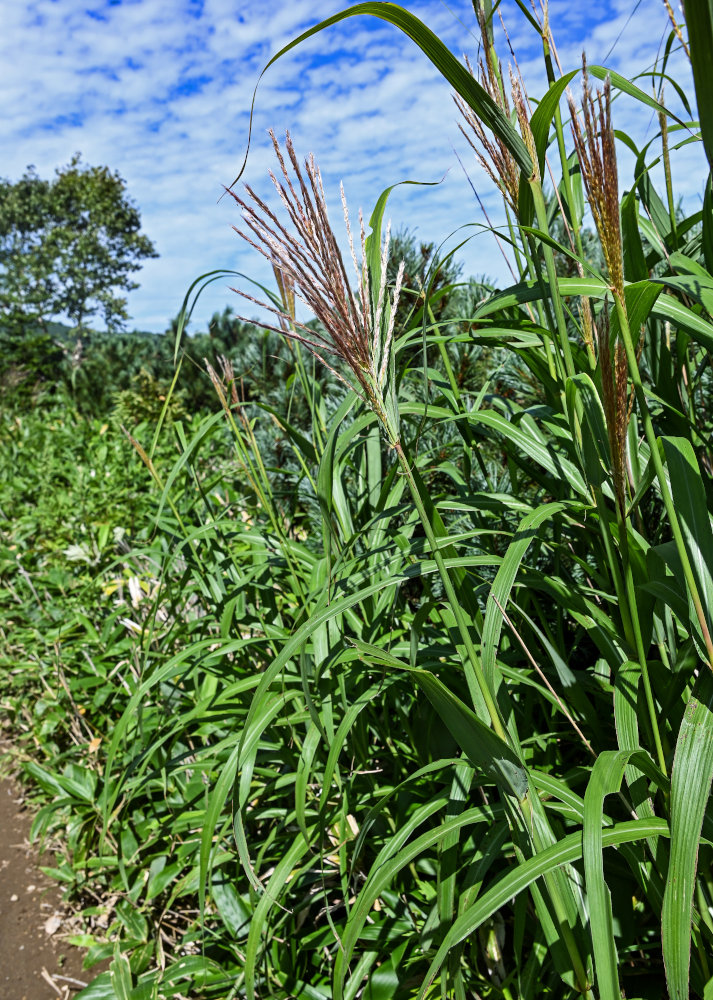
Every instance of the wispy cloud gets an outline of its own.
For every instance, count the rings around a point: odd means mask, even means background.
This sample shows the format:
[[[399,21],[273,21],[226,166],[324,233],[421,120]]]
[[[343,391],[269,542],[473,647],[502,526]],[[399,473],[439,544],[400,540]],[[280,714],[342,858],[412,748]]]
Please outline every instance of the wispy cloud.
[[[141,288],[130,297],[130,310],[138,327],[161,330],[177,312],[188,284],[201,272],[227,266],[268,282],[268,272],[232,232],[236,209],[232,199],[219,200],[223,185],[232,182],[244,156],[253,88],[267,59],[302,31],[342,8],[336,0],[305,0],[259,5],[240,0],[137,0],[133,2],[32,0],[4,6],[0,61],[2,175],[15,178],[32,162],[45,177],[80,149],[86,162],[119,169],[141,210],[146,233],[156,242],[161,258],[147,263],[139,276]],[[269,68],[260,85],[255,107],[253,143],[244,179],[267,193],[266,171],[273,158],[266,128],[291,131],[298,151],[316,153],[335,216],[339,215],[338,183],[343,179],[350,204],[369,210],[384,187],[405,179],[443,182],[429,188],[397,187],[389,201],[393,224],[416,228],[420,238],[439,242],[466,222],[483,222],[453,149],[457,149],[476,188],[497,219],[497,199],[458,131],[449,89],[413,43],[382,21],[362,17],[349,19],[309,40]],[[632,0],[609,0],[600,4],[573,4],[568,0],[551,0],[550,13],[564,69],[577,68],[584,48],[591,63],[601,62],[613,46],[607,65],[631,76],[653,65],[668,23],[661,0],[642,0],[630,21]],[[447,42],[456,55],[478,55],[474,18],[469,0],[419,0],[405,4]],[[536,36],[511,0],[502,0],[501,9],[532,97],[545,88]],[[476,236],[461,253],[466,272],[507,280],[487,234]],[[641,145],[656,133],[650,114],[629,99],[616,102],[615,125],[633,133]],[[226,285],[216,283],[198,311],[196,324],[205,323],[213,311],[235,303]],[[703,170],[690,168],[695,152],[690,146],[680,156],[677,179],[695,197],[693,181]],[[689,68],[678,60],[673,71],[689,90]],[[507,45],[499,47],[507,63]]]

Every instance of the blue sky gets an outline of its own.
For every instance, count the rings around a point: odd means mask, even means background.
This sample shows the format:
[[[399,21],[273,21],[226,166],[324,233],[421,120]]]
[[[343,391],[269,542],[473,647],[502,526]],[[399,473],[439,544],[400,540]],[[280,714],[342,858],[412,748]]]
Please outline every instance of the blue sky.
[[[86,163],[119,169],[142,213],[145,232],[154,240],[161,257],[144,265],[128,304],[135,327],[161,331],[178,311],[189,284],[200,274],[219,267],[234,268],[258,280],[270,281],[265,263],[231,231],[239,219],[234,202],[219,195],[237,174],[245,152],[252,92],[261,69],[275,52],[302,31],[343,8],[337,0],[276,0],[264,5],[244,0],[35,0],[4,5],[0,45],[1,175],[16,180],[31,163],[46,177],[80,150]],[[448,87],[418,49],[396,29],[374,18],[354,17],[317,35],[273,65],[262,79],[256,98],[251,152],[243,179],[267,195],[272,154],[267,128],[290,129],[298,154],[314,153],[321,168],[336,230],[340,223],[339,181],[343,181],[353,215],[361,205],[367,217],[381,190],[404,179],[443,182],[432,188],[401,187],[392,194],[389,213],[394,227],[409,226],[419,238],[440,243],[463,223],[483,221],[456,151],[495,223],[500,219],[497,196],[459,132]],[[583,48],[590,63],[602,63],[629,76],[651,67],[670,28],[662,0],[550,0],[550,19],[564,71],[579,67]],[[477,58],[478,40],[471,0],[408,0],[403,4],[437,33],[456,55]],[[545,89],[538,39],[511,0],[499,5],[531,97],[537,98]],[[506,282],[506,271],[488,234],[483,232],[460,253],[465,272]],[[704,176],[700,152],[689,146],[674,158],[674,181],[688,200],[697,200]],[[651,114],[629,99],[616,101],[615,124],[643,142],[657,131]],[[193,329],[203,328],[214,311],[243,304],[219,281],[197,310]],[[690,93],[690,69],[678,56],[670,65]],[[628,186],[633,165],[624,159],[619,170],[621,183]],[[497,47],[507,66],[508,47],[501,35]]]

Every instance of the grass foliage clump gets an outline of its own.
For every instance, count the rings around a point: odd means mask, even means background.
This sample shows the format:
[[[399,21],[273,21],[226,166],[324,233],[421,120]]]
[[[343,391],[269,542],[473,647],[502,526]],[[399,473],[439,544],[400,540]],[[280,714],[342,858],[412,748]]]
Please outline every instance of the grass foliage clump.
[[[83,445],[126,493],[79,493],[80,461],[52,489],[87,504],[52,523],[49,544],[40,537],[50,515],[15,516],[35,496],[53,414],[33,423],[32,461],[19,460],[30,416],[3,424],[15,471],[2,574],[16,632],[3,628],[2,657],[22,666],[5,681],[7,704],[37,739],[27,770],[50,796],[35,821],[38,832],[69,831],[70,855],[57,872],[86,907],[92,958],[114,957],[85,997],[303,998],[330,1000],[424,998],[708,997],[713,989],[713,810],[713,584],[711,359],[713,348],[713,205],[710,176],[701,183],[702,207],[686,216],[673,188],[677,150],[701,139],[711,161],[709,5],[690,0],[689,31],[674,21],[664,57],[651,72],[655,96],[600,66],[584,67],[582,99],[575,96],[577,70],[556,73],[549,27],[519,4],[542,41],[549,88],[536,100],[516,74],[506,78],[496,52],[491,4],[478,2],[482,61],[465,68],[413,14],[392,4],[358,3],[306,33],[362,13],[380,17],[408,34],[453,86],[464,133],[504,199],[500,245],[508,246],[514,281],[503,291],[461,282],[452,260],[398,258],[406,240],[384,225],[388,188],[365,223],[342,206],[344,233],[332,226],[317,164],[274,138],[275,201],[236,192],[240,234],[270,262],[277,278],[265,337],[281,337],[288,392],[261,396],[235,358],[213,358],[207,370],[221,410],[192,416],[168,394],[161,411],[122,404],[138,461],[126,472],[126,439],[83,421]],[[690,59],[703,121],[681,121],[663,102],[669,56],[680,48]],[[642,151],[616,129],[617,97],[654,112],[660,131]],[[77,437],[50,448],[52,476],[68,468]],[[632,177],[616,166],[623,145],[636,163]]]

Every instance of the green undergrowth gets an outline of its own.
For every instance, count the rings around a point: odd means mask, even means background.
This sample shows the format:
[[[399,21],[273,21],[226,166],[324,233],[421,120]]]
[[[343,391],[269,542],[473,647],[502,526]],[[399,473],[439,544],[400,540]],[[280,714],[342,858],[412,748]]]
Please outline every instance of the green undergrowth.
[[[272,338],[284,335],[285,392],[262,393],[270,351],[244,372],[231,359],[208,366],[217,412],[190,414],[180,403],[180,376],[161,407],[124,437],[112,417],[104,426],[58,407],[2,417],[2,684],[6,714],[23,740],[26,772],[41,791],[34,833],[64,842],[66,857],[55,873],[85,910],[90,958],[112,957],[111,969],[84,992],[84,1000],[178,997],[404,1000],[408,998],[709,998],[713,989],[713,811],[713,526],[712,452],[713,214],[709,165],[702,172],[698,208],[681,208],[674,185],[678,153],[701,141],[712,162],[711,121],[696,122],[683,87],[675,111],[665,105],[661,86],[673,51],[689,54],[685,28],[674,23],[662,58],[648,74],[655,96],[636,81],[590,66],[582,101],[564,102],[578,68],[557,74],[547,30],[519,3],[542,42],[549,87],[531,106],[503,81],[488,3],[478,4],[484,63],[475,77],[409,12],[393,4],[361,3],[311,31],[360,14],[381,17],[409,35],[459,94],[463,128],[505,199],[501,244],[510,246],[514,283],[496,292],[430,264],[418,286],[384,250],[387,189],[375,203],[354,280],[340,267],[315,165],[279,151],[293,228],[276,238],[264,204],[237,193],[242,218],[275,267]],[[713,90],[706,45],[713,19],[705,3],[687,3],[698,96]],[[632,102],[655,123],[645,149],[615,127],[619,101]],[[317,320],[304,327],[295,318],[295,295],[310,302]],[[622,145],[634,154],[631,174],[615,173]],[[176,355],[189,346],[177,324]],[[546,160],[558,189],[543,182]]]

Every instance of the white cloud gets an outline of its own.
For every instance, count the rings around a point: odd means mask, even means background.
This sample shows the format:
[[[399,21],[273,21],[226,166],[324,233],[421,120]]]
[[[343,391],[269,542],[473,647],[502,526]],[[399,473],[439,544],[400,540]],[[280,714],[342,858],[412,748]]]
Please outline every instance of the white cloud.
[[[189,284],[198,274],[224,265],[269,281],[267,267],[231,231],[239,216],[232,199],[218,197],[236,175],[245,153],[250,103],[258,75],[268,58],[303,30],[341,9],[337,0],[299,0],[262,6],[242,0],[137,0],[117,3],[95,0],[89,8],[78,0],[30,0],[6,6],[0,53],[0,100],[5,111],[0,129],[4,176],[18,177],[30,162],[46,177],[79,149],[87,162],[119,169],[141,210],[145,231],[156,242],[161,258],[147,263],[139,276],[142,287],[129,298],[136,327],[162,330],[177,312]],[[499,220],[496,196],[457,130],[449,89],[423,54],[393,27],[378,20],[351,17],[294,49],[267,71],[257,91],[251,153],[244,178],[267,194],[272,151],[265,129],[291,130],[299,153],[316,152],[337,222],[339,214],[338,182],[343,178],[353,213],[362,204],[367,215],[383,188],[400,180],[444,181],[434,188],[397,187],[389,202],[394,225],[409,225],[424,239],[440,241],[463,223],[483,220],[452,149],[455,145],[489,211]],[[608,65],[628,74],[654,64],[667,21],[660,0],[642,0],[627,26],[633,0],[613,0],[597,5],[551,0],[550,13],[564,69],[577,68],[584,46],[591,62],[601,61],[614,44]],[[470,0],[416,0],[406,5],[439,34],[456,54],[478,52]],[[538,96],[546,87],[538,38],[511,0],[500,5],[531,94]],[[480,234],[462,253],[466,272],[508,279],[490,237]],[[658,125],[628,97],[617,102],[614,123],[644,142],[655,134]],[[696,198],[702,178],[700,153],[690,146],[674,159],[674,177],[689,198]],[[220,281],[214,285],[195,315],[204,324],[213,311],[236,302]],[[690,91],[690,69],[678,55],[671,67]],[[624,156],[619,178],[630,184],[634,164]]]

